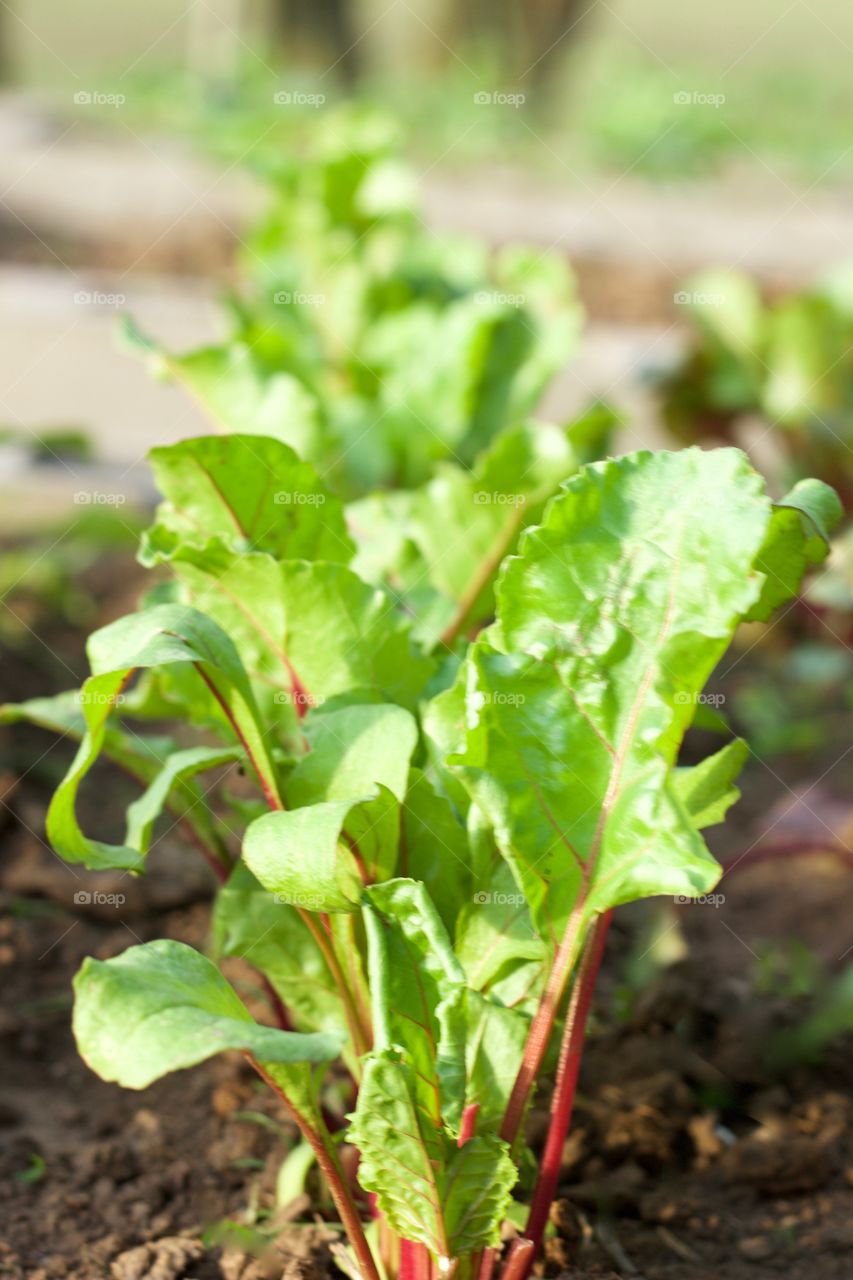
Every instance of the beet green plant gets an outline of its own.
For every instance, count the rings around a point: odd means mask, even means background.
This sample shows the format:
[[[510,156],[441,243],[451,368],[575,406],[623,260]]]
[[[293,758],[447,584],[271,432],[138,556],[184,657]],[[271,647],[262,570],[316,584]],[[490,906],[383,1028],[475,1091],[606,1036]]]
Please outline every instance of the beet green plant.
[[[638,454],[578,467],[569,431],[520,426],[499,439],[468,471],[445,465],[418,490],[369,496],[346,508],[284,442],[254,434],[199,438],[151,454],[163,501],[140,553],[158,577],[140,611],[101,628],[88,641],[91,675],[80,691],[4,709],[6,720],[27,718],[80,739],[77,753],[51,804],[46,825],[53,848],[70,863],[142,873],[155,824],[166,811],[213,866],[219,882],[209,955],[166,939],[135,946],[109,961],[87,959],[75,980],[74,1030],[83,1057],[102,1078],[134,1089],[228,1049],[239,1049],[282,1101],[322,1170],[349,1242],[341,1263],[359,1278],[491,1275],[507,1218],[524,1223],[503,1272],[521,1278],[540,1244],[557,1181],[593,984],[613,908],[652,895],[705,895],[721,876],[700,831],[723,817],[745,749],[737,741],[690,769],[678,764],[679,747],[697,712],[703,688],[742,620],[763,620],[796,594],[804,571],[822,558],[839,504],[819,481],[802,481],[782,503],[773,503],[743,454],[733,449]],[[78,793],[99,756],[113,761],[142,784],[120,844],[86,834],[77,819]],[[526,1147],[525,1112],[556,1061],[550,1132],[535,1161]],[[257,1022],[218,966],[238,958],[235,981],[251,985],[250,964],[267,996],[268,1018]]]
[[[314,464],[335,491],[352,498],[380,488],[416,487],[429,480],[436,465],[452,459],[468,468],[505,427],[513,427],[535,410],[547,385],[572,355],[579,336],[582,314],[571,270],[562,255],[509,244],[495,254],[483,239],[428,231],[415,197],[415,178],[401,158],[394,124],[373,113],[349,109],[324,116],[300,153],[282,155],[267,177],[269,210],[246,244],[241,287],[226,300],[226,341],[177,355],[164,350],[128,324],[126,337],[159,374],[182,384],[221,430],[276,436]]]

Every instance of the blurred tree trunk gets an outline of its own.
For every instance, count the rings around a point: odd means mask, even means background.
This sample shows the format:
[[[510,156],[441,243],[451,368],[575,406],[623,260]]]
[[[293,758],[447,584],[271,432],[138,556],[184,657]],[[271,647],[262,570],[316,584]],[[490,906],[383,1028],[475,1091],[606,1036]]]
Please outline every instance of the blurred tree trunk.
[[[586,17],[596,6],[598,0],[462,0],[449,8],[450,42],[459,39],[497,49],[509,74],[521,80],[528,76],[537,85],[543,85],[549,80],[584,27]]]
[[[585,19],[595,6],[596,0],[526,0],[521,6],[527,32],[525,57],[529,58],[528,67],[523,69],[522,74],[529,74],[536,84],[542,84],[549,80],[585,25]]]
[[[353,0],[310,0],[306,3],[295,0],[272,0],[273,35],[279,46],[295,60],[307,55],[333,65],[337,74],[349,83],[356,78],[361,68],[361,61],[358,44],[360,32],[355,18]]]

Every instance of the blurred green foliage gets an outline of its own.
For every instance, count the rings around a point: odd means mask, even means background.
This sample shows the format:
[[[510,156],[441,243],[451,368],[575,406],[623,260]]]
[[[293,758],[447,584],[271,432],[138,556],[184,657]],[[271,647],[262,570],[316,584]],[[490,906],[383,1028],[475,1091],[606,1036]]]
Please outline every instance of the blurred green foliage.
[[[521,422],[534,410],[547,384],[573,353],[583,318],[572,275],[563,257],[509,244],[494,255],[482,239],[433,234],[420,218],[412,173],[400,158],[398,130],[384,117],[356,106],[322,117],[302,148],[265,155],[263,169],[273,197],[267,217],[246,239],[242,262],[247,285],[226,300],[231,333],[225,343],[177,356],[162,350],[129,325],[126,335],[162,375],[180,380],[225,430],[274,434],[315,465],[336,491],[349,498],[378,487],[414,487],[428,479],[437,463],[449,458],[466,467],[507,426]]]

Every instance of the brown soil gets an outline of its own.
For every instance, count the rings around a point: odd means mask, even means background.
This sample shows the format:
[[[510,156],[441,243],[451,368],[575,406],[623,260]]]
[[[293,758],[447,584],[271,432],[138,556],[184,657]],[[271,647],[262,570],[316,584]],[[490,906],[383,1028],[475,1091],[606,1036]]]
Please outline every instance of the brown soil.
[[[850,1039],[836,1042],[819,1066],[797,1065],[780,1074],[770,1069],[766,1054],[776,1032],[794,1024],[807,1006],[805,998],[758,986],[759,960],[768,946],[798,937],[832,971],[851,947],[852,869],[830,853],[746,864],[723,879],[721,905],[647,905],[620,912],[611,935],[564,1170],[543,1271],[570,1280],[642,1277],[653,1280],[849,1280],[853,1266],[853,1070]],[[140,940],[168,935],[203,947],[212,883],[181,843],[163,841],[156,874],[121,888],[128,900],[120,907],[74,903],[74,892],[97,883],[85,872],[79,878],[46,849],[40,835],[48,790],[41,766],[17,783],[18,765],[5,774],[0,873],[2,994],[0,1075],[7,1083],[1,1106],[0,1275],[15,1280],[304,1280],[335,1273],[324,1201],[296,1203],[276,1219],[274,1193],[277,1168],[295,1136],[276,1105],[238,1056],[227,1055],[135,1094],[100,1082],[78,1059],[69,1028],[71,977],[85,955],[109,956]],[[683,932],[686,955],[626,997],[626,976],[652,912],[660,911],[672,938]],[[265,1220],[282,1228],[262,1258],[241,1238],[223,1246],[221,1223],[250,1227]],[[20,654],[11,669],[16,698],[33,692],[33,674]],[[79,637],[70,637],[61,653],[78,670]],[[729,831],[728,850],[751,842],[748,831]],[[545,1110],[531,1115],[531,1137],[541,1136]]]

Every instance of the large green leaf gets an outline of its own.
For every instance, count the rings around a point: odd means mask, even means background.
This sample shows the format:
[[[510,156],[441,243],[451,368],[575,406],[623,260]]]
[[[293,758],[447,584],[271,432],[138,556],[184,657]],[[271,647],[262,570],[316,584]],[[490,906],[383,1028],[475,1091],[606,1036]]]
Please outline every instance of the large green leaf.
[[[166,501],[158,509],[156,522],[143,539],[141,561],[149,565],[175,557],[186,542],[202,548],[213,537],[222,538],[233,551],[266,551],[278,558],[348,562],[355,550],[346,532],[341,503],[324,488],[311,464],[300,461],[295,452],[279,440],[256,435],[204,436],[150,451],[149,457],[157,484]]]
[[[88,957],[75,978],[74,1033],[80,1053],[91,1068],[105,1080],[140,1090],[169,1072],[197,1064],[225,1049],[244,1049],[263,1062],[286,1065],[331,1061],[339,1052],[344,1038],[333,1032],[304,1035],[261,1026],[255,1022],[232,988],[209,960],[181,942],[160,940],[133,947],[105,963]]]
[[[46,825],[48,837],[60,856],[95,869],[113,867],[140,870],[145,862],[141,846],[117,846],[86,838],[79,826],[75,812],[78,788],[102,750],[109,716],[119,707],[122,691],[136,669],[191,663],[223,707],[227,707],[232,726],[269,797],[278,798],[277,783],[249,683],[232,642],[214,622],[186,606],[162,605],[120,619],[92,634],[87,645],[93,676],[85,682],[79,696],[86,729],[75,758],[49,806]],[[166,773],[142,802],[141,821],[131,836],[144,838],[148,822],[159,810],[184,772],[185,776],[235,757],[231,752],[215,751],[179,761],[175,771]]]
[[[701,894],[712,887],[720,873],[673,786],[671,771],[682,736],[693,718],[700,692],[738,624],[758,600],[764,578],[754,567],[768,529],[772,509],[759,478],[738,450],[686,451],[676,454],[640,454],[585,468],[550,505],[541,527],[525,534],[518,557],[509,561],[498,584],[498,624],[471,652],[465,675],[465,747],[454,759],[473,798],[487,816],[542,936],[555,944],[572,914],[578,925],[614,905],[651,894]]]

